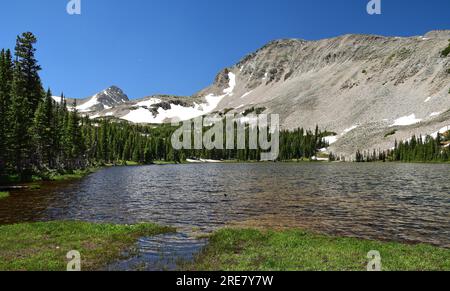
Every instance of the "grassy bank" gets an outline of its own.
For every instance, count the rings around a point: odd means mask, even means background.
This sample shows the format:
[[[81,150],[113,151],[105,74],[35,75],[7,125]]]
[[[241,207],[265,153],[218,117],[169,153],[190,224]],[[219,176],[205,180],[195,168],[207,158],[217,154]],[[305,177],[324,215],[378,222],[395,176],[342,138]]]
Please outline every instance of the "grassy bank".
[[[2,177],[1,183],[5,185],[11,184],[28,183],[33,183],[45,181],[65,181],[77,179],[80,179],[92,173],[93,173],[99,169],[98,167],[93,167],[88,169],[80,170],[75,170],[70,172],[62,173],[56,172],[51,172],[43,173],[38,175],[36,174],[24,180],[18,175],[10,175]]]
[[[97,168],[88,168],[90,169],[82,170],[77,170],[70,173],[64,174],[56,174],[50,175],[46,177],[43,177],[43,180],[48,181],[66,181],[80,179],[88,175],[93,173],[99,169]]]
[[[397,243],[387,243],[349,238],[339,238],[314,234],[298,230],[274,231],[263,231],[247,229],[224,229],[213,234],[207,247],[187,269],[193,270],[212,271],[216,270],[239,271],[309,270],[358,271],[366,271],[368,262],[367,255],[370,250],[378,250],[382,257],[383,270],[387,271],[398,270],[406,271],[411,270],[450,270],[450,250],[426,245],[408,245]]]
[[[10,193],[9,195],[9,192],[0,192],[0,200],[5,198],[9,197]]]
[[[0,226],[0,270],[31,270],[36,271],[41,270],[62,271],[66,270],[68,261],[65,255],[72,250],[78,250],[81,254],[81,270],[96,270],[121,257],[122,252],[135,244],[139,237],[155,235],[175,231],[174,229],[150,224],[140,224],[128,226],[124,225],[98,224],[79,222],[49,222],[47,223],[29,223],[13,225]]]

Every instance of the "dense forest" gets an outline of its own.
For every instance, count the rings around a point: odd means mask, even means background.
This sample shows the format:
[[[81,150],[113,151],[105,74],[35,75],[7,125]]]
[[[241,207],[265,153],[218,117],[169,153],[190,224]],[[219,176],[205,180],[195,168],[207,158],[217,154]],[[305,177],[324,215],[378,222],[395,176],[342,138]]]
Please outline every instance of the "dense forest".
[[[93,120],[79,114],[76,109],[76,103],[68,104],[62,94],[59,101],[54,99],[50,90],[44,90],[39,74],[41,69],[35,57],[35,46],[37,39],[32,33],[28,32],[17,37],[14,55],[8,50],[2,49],[0,59],[0,178],[4,180],[12,176],[17,176],[22,180],[29,180],[34,174],[45,178],[53,173],[69,173],[75,170],[84,169],[97,165],[108,164],[122,164],[128,161],[145,164],[149,164],[157,160],[181,162],[190,157],[210,159],[258,160],[260,156],[259,150],[186,150],[175,151],[171,145],[171,136],[176,128],[167,125],[157,126],[132,125],[127,122],[113,119]],[[319,148],[327,146],[322,138],[324,134],[317,128],[315,132],[299,129],[292,132],[284,131],[280,133],[280,160],[310,158],[314,156]]]

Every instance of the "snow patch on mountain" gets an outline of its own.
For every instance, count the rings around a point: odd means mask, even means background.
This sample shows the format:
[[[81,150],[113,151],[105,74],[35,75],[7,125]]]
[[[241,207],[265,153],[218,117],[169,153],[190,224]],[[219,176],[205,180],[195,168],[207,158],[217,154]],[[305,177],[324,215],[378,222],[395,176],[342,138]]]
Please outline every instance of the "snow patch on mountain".
[[[61,97],[59,96],[52,96],[52,99],[57,103],[61,103]]]
[[[330,145],[331,145],[337,142],[338,138],[337,136],[327,136],[329,137],[325,137],[324,140]]]
[[[229,87],[223,90],[223,94],[224,92],[227,96],[228,95],[232,96],[234,90],[236,86],[236,75],[234,73],[230,72],[229,71],[228,76],[230,81],[229,82]]]
[[[421,122],[422,120],[416,118],[415,114],[410,114],[412,115],[402,117],[395,120],[393,125],[391,125],[391,127],[398,126],[406,126],[416,124]]]
[[[342,136],[350,132],[359,127],[358,125],[355,125],[351,127],[347,129],[346,129],[343,131]]]
[[[324,138],[325,142],[326,142],[330,145],[334,144],[338,141],[339,137],[339,136],[328,136]],[[355,125],[351,127],[344,130],[340,136],[341,136],[342,137],[351,132],[359,127],[359,125]],[[326,148],[321,150],[322,152],[326,152],[327,150]]]
[[[433,117],[438,116],[442,113],[440,112],[434,112],[430,114],[430,117]]]
[[[244,98],[249,95],[253,92],[253,90],[248,92],[247,92],[244,94],[243,94],[241,98]]]

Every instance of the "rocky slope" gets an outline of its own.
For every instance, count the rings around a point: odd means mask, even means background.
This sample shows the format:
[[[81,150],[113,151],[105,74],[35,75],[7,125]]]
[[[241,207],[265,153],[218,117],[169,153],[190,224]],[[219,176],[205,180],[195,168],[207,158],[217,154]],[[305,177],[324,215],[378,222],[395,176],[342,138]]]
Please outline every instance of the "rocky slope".
[[[442,57],[441,53],[449,44],[450,30],[430,32],[424,36],[404,37],[388,37],[369,35],[348,35],[316,41],[308,41],[293,39],[273,41],[257,51],[247,56],[234,66],[220,72],[211,86],[190,97],[154,96],[132,101],[120,97],[105,105],[98,95],[96,101],[88,100],[79,106],[94,117],[112,116],[139,123],[158,123],[169,122],[174,118],[184,120],[213,112],[229,112],[241,113],[250,108],[258,108],[260,112],[279,114],[283,128],[288,129],[299,127],[314,128],[316,124],[338,135],[328,138],[331,143],[330,151],[348,156],[354,154],[356,150],[385,149],[393,147],[395,140],[406,140],[413,134],[431,134],[450,126],[450,56]]]

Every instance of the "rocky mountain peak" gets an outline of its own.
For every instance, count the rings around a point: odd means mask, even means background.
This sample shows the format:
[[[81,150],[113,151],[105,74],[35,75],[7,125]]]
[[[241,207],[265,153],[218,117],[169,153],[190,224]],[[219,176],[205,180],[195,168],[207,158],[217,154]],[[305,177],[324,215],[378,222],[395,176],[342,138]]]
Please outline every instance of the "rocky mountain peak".
[[[129,101],[128,97],[118,86],[112,86],[89,98],[84,99],[82,103],[76,108],[82,112],[91,112],[100,111],[114,107],[120,105]]]
[[[110,87],[101,92],[102,93],[97,94],[98,99],[102,99],[103,101],[111,103],[121,103],[129,101],[129,99],[127,95],[118,87],[114,85]],[[113,105],[115,104],[110,104]]]

